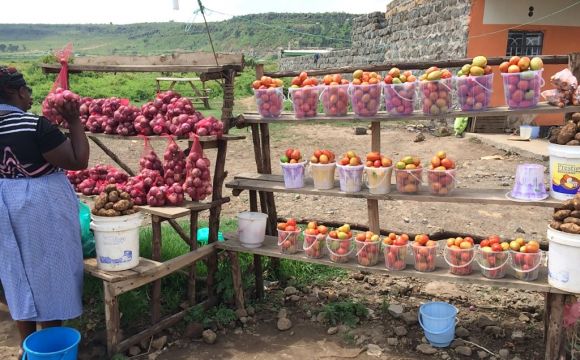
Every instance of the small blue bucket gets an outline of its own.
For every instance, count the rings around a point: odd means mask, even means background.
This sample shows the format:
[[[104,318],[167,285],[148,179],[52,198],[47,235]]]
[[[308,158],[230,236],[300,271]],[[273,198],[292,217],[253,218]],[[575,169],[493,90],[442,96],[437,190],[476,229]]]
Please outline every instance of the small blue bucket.
[[[24,354],[22,360],[77,360],[78,346],[82,335],[76,329],[65,327],[51,327],[33,333],[26,338],[23,343]]]
[[[458,311],[454,306],[444,302],[430,302],[420,306],[418,320],[425,333],[425,336],[432,346],[437,347],[448,347],[453,340],[455,336],[456,316]]]

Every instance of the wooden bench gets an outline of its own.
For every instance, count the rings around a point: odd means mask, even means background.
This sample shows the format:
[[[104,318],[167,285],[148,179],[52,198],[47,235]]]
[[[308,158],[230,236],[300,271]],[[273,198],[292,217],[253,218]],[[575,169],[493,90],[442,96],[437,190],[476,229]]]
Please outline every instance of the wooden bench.
[[[192,97],[187,97],[196,103],[202,103],[206,109],[210,109],[209,96],[211,89],[205,87],[205,81],[202,81],[199,77],[185,78],[159,77],[156,80],[156,88],[158,93],[165,90],[161,89],[161,82],[171,82],[167,90],[173,90],[177,83],[188,83],[191,87],[195,95]],[[201,82],[201,89],[199,89],[195,86],[195,82]]]

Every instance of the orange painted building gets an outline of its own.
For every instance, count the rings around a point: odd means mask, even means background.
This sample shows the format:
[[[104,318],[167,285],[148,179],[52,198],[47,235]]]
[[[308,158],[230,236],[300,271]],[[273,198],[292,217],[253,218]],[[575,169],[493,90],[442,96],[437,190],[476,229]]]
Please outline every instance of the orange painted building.
[[[469,24],[467,50],[467,57],[482,55],[489,57],[512,55],[526,55],[531,57],[535,55],[564,55],[575,52],[580,52],[580,4],[575,0],[472,0],[472,4]],[[495,66],[494,71],[494,91],[492,102],[494,106],[505,105],[502,80],[498,70]],[[538,125],[551,125],[563,123],[563,115],[542,115],[535,119]],[[566,65],[546,65],[543,74],[546,85],[543,90],[550,88],[549,77],[558,71],[566,67]]]

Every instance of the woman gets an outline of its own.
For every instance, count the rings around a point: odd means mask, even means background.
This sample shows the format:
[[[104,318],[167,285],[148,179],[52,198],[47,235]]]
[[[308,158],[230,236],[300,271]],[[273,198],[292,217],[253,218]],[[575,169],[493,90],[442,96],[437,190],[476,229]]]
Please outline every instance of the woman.
[[[70,139],[66,137],[44,117],[26,113],[32,106],[31,90],[20,73],[14,68],[0,66],[0,278],[11,316],[16,322],[22,341],[37,329],[37,324],[42,328],[61,325],[63,320],[75,318],[82,314],[82,287],[83,273],[82,250],[77,198],[62,169],[79,170],[87,167],[89,156],[89,145],[79,118],[79,109],[68,104],[61,114],[70,126]]]

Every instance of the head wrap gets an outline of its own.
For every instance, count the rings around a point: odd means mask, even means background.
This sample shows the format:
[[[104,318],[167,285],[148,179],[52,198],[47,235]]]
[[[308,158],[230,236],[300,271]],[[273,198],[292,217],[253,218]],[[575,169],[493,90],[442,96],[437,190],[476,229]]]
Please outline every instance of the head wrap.
[[[8,88],[13,89],[18,89],[26,85],[26,81],[24,79],[23,75],[16,70],[16,68],[3,66],[0,65],[0,93],[3,90]]]

